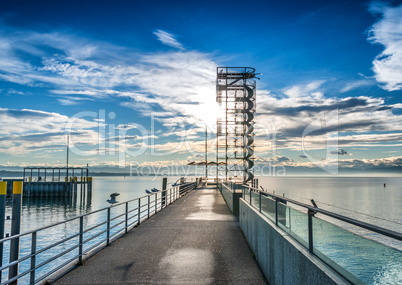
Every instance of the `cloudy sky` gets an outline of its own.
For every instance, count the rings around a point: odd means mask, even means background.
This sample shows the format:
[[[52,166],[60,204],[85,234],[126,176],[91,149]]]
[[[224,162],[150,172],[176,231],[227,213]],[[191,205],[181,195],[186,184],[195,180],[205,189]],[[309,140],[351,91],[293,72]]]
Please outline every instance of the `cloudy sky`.
[[[70,166],[115,167],[134,163],[142,165],[170,165],[173,161],[178,165],[203,159],[205,123],[209,129],[210,137],[209,156],[214,156],[213,140],[217,108],[215,102],[216,66],[251,66],[262,74],[257,82],[256,161],[260,164],[284,165],[296,170],[314,167],[324,168],[335,161],[343,169],[377,169],[395,171],[402,167],[402,1],[256,1],[250,2],[228,1],[27,1],[1,1],[0,17],[0,168],[17,166],[64,166],[66,162],[66,138],[70,135]]]

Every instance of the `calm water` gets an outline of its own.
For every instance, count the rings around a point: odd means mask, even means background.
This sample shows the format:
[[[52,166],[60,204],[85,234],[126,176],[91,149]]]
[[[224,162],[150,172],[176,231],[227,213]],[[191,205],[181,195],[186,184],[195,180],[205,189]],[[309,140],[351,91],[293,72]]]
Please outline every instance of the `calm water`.
[[[110,194],[114,192],[120,193],[116,201],[123,202],[146,195],[145,189],[149,190],[153,188],[162,189],[162,177],[126,177],[93,177],[93,190],[91,199],[84,198],[81,202],[79,196],[76,202],[68,198],[62,199],[57,197],[51,198],[24,198],[23,202],[21,232],[27,231],[51,224],[57,223],[76,216],[109,206],[107,199],[110,199]],[[174,182],[179,178],[173,177],[168,177],[168,184]],[[8,212],[11,214],[11,207]]]
[[[355,219],[398,232],[402,232],[402,178],[377,178],[373,177],[367,178],[345,178],[341,177],[331,178],[282,178],[271,178],[263,177],[259,179],[259,183],[265,190],[297,200],[311,205],[310,199],[314,199],[319,207]],[[316,214],[317,219],[313,220],[314,242],[314,248],[317,255],[347,276],[347,274],[351,273],[367,284],[402,284],[402,242],[382,236],[332,219],[320,214]],[[293,211],[286,216],[287,224],[296,235],[304,241],[308,241],[307,216],[304,209],[303,214]],[[360,237],[364,236],[372,240],[388,245],[390,248],[382,246],[377,243]],[[344,230],[322,221],[322,219],[341,226]],[[391,249],[396,247],[400,252]]]
[[[269,192],[275,191],[276,194],[281,195],[285,194],[286,197],[306,203],[311,205],[310,199],[314,199],[318,207],[372,224],[399,232],[402,232],[402,178],[392,177],[382,177],[378,178],[374,177],[359,178],[353,177],[318,178],[266,177],[259,177],[259,185]]]
[[[399,232],[402,232],[402,178],[376,178],[372,177],[366,178],[338,177],[334,178],[268,177],[259,177],[259,185],[269,192],[273,192],[309,204],[310,199],[317,201],[318,207]],[[24,198],[23,203],[21,232],[27,231],[58,222],[108,206],[107,200],[111,192],[119,192],[118,201],[122,202],[146,195],[145,189],[150,189],[154,187],[160,189],[162,184],[162,177],[93,177],[93,193],[90,199],[77,200],[54,198],[40,199]],[[72,230],[64,227],[60,230],[60,234],[53,233],[46,239],[41,241],[39,248],[56,239],[64,236]],[[387,243],[391,246],[402,249],[401,243],[383,239],[381,241]],[[99,222],[105,217],[101,217],[86,221],[91,224]],[[168,184],[176,181],[178,177],[168,177]],[[30,244],[25,249],[22,241],[22,252],[29,252]],[[3,265],[8,258],[8,254],[6,250],[3,257]],[[10,228],[10,223],[6,221],[6,233]],[[11,208],[7,206],[7,215],[11,215]],[[75,231],[78,225],[73,225]],[[366,232],[358,232],[364,235]],[[2,278],[6,278],[5,273]]]

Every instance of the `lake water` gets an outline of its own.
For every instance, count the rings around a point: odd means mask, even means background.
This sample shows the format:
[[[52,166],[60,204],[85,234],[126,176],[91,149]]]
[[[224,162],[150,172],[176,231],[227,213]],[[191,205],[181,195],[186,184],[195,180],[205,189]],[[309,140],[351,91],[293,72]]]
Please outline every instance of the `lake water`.
[[[318,207],[362,221],[399,232],[402,232],[402,178],[394,177],[366,177],[362,178],[358,177],[317,177],[313,178],[305,177],[259,177],[259,185],[269,192],[275,191],[276,194],[281,195],[285,194],[286,197],[311,205],[310,199],[314,199]]]
[[[269,192],[273,192],[309,204],[311,199],[315,200],[319,207],[325,209],[398,232],[402,232],[402,178],[391,177],[371,178],[340,177],[331,178],[323,177],[316,178],[300,177],[258,177],[260,186]],[[21,232],[32,230],[43,226],[60,222],[73,217],[99,209],[107,207],[110,193],[115,192],[121,193],[117,200],[122,202],[146,195],[145,189],[150,189],[154,187],[160,189],[162,185],[162,177],[93,177],[93,193],[90,199],[77,200],[54,198],[24,198],[23,202]],[[384,239],[383,241],[394,247],[402,249],[401,243]],[[168,183],[174,183],[179,177],[168,177]],[[3,256],[3,265],[9,259],[6,250]],[[46,241],[51,242],[59,235],[55,234]],[[10,203],[7,207],[7,215],[11,215]],[[6,221],[6,233],[10,228],[10,222]],[[61,236],[71,230],[63,228]],[[30,251],[30,245],[25,250],[22,244],[22,251]],[[7,277],[3,274],[3,280]],[[100,221],[91,221],[95,223]]]
[[[367,177],[369,178],[331,177],[310,178],[306,177],[259,177],[259,184],[266,190],[311,205],[310,199],[314,199],[318,207],[333,212],[374,225],[401,233],[402,229],[402,179],[397,177],[387,178]],[[334,268],[336,268],[346,276],[351,273],[367,284],[402,284],[402,242],[329,218],[318,212],[313,219],[314,245],[314,252]],[[286,217],[286,225],[304,245],[308,241],[307,218],[306,211],[298,212],[287,208]],[[377,241],[392,248],[385,247],[369,240]],[[333,226],[332,224],[340,225],[343,229]],[[371,240],[364,239],[359,236],[363,236]],[[393,250],[391,248],[399,249],[399,251]]]
[[[162,189],[162,177],[93,177],[92,195],[91,199],[84,199],[80,202],[80,196],[75,203],[70,198],[62,199],[57,197],[43,198],[23,198],[22,219],[21,232],[27,231],[66,220],[73,217],[109,206],[107,199],[110,199],[110,194],[114,192],[120,193],[116,201],[123,202],[146,195],[145,189],[149,190],[153,188]],[[168,184],[173,183],[179,178],[173,177],[168,177]],[[8,212],[11,214],[11,207]]]

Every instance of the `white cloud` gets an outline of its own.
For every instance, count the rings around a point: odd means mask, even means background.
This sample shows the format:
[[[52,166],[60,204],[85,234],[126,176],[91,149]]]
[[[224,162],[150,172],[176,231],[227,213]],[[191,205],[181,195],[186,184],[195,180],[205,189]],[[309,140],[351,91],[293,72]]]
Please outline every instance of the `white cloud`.
[[[50,151],[63,149],[66,144],[66,125],[70,120],[69,116],[62,115],[57,113],[26,109],[18,110],[4,108],[0,108],[0,152],[15,155],[26,155],[33,151],[41,150],[42,155]],[[98,134],[96,130],[98,127],[98,123],[83,118],[79,118],[75,120],[71,130],[71,142],[77,145],[98,145]]]
[[[203,141],[196,141],[198,132],[202,132],[201,124],[207,122],[211,130],[215,131],[217,108],[215,91],[216,65],[210,54],[184,50],[181,44],[170,34],[160,30],[155,33],[163,43],[177,48],[181,51],[158,53],[137,54],[127,49],[96,41],[89,43],[85,40],[68,34],[54,33],[45,34],[29,32],[25,42],[22,37],[15,34],[6,39],[0,38],[4,44],[4,48],[1,52],[0,68],[2,79],[28,85],[43,84],[60,103],[66,105],[76,104],[82,101],[115,96],[119,98],[121,105],[134,109],[147,116],[154,114],[157,120],[165,126],[159,138],[170,136],[173,142],[166,145],[162,139],[154,148],[161,152],[175,149],[176,139],[184,137],[190,141],[188,145],[181,146],[177,152],[203,151]],[[341,144],[354,146],[371,144],[375,146],[387,141],[395,144],[394,138],[380,133],[402,130],[401,116],[392,114],[392,108],[400,108],[401,104],[386,105],[383,99],[364,96],[343,98],[328,98],[324,96],[323,80],[315,80],[285,88],[279,98],[267,90],[258,90],[257,101],[256,134],[261,136],[268,133],[270,137],[256,138],[256,153],[273,153],[275,147],[300,151],[301,133],[312,121],[334,110],[339,110],[339,131]],[[59,114],[54,114],[49,121],[31,122],[25,117],[21,119],[3,117],[0,122],[7,122],[4,135],[14,139],[8,141],[4,140],[0,142],[0,151],[5,151],[9,147],[12,153],[28,151],[27,146],[21,146],[25,135],[36,134],[48,134],[62,130],[63,126],[68,118]],[[23,49],[27,52],[42,59],[41,63],[34,67],[18,56],[17,49]],[[35,142],[34,147],[56,146],[63,144],[64,135],[53,135],[49,141]],[[310,149],[321,149],[324,136],[321,133],[309,137],[305,146]],[[86,126],[87,134],[83,142],[95,143],[99,135],[96,130]],[[363,80],[349,83],[341,90],[345,92],[373,82]],[[195,132],[187,133],[181,126],[195,125]],[[277,130],[276,147],[272,142],[273,130]],[[342,132],[356,132],[353,136],[344,136]],[[47,53],[48,47],[59,52],[52,54]],[[373,131],[379,132],[374,137],[368,135]],[[13,122],[14,133],[8,128]],[[93,147],[88,152],[97,153]],[[93,123],[96,119],[86,121]]]
[[[178,42],[176,38],[171,34],[165,31],[157,29],[154,33],[157,37],[159,41],[168,46],[169,46],[182,50],[184,50],[184,48],[180,42]]]
[[[318,90],[309,86],[319,86],[319,84],[307,84],[292,86],[283,90],[302,90],[303,97],[294,96],[297,92],[287,92],[286,96],[275,96],[264,90],[258,92],[255,134],[256,133],[255,149],[256,153],[274,153],[279,150],[286,149],[300,151],[303,147],[308,150],[319,149],[326,149],[326,134],[333,132],[338,132],[340,147],[351,146],[379,146],[385,143],[396,147],[401,140],[402,119],[400,115],[393,114],[392,109],[399,108],[399,104],[385,104],[384,99],[365,96],[338,98],[328,98],[324,96],[317,97],[312,94]],[[321,128],[302,139],[302,132],[314,121],[320,122]],[[331,118],[333,112],[337,113],[337,117]],[[376,130],[376,134],[371,133]],[[354,133],[352,135],[346,133]]]
[[[295,85],[289,88],[284,89],[284,94],[285,94],[290,98],[304,98],[306,97],[318,99],[322,98],[323,94],[321,92],[317,91],[325,81],[323,80],[315,80],[317,81],[313,81],[306,84]]]
[[[382,14],[382,18],[371,27],[369,39],[372,43],[380,44],[384,46],[384,51],[376,57],[373,63],[373,70],[375,74],[375,78],[378,82],[383,83],[382,88],[389,91],[400,90],[402,89],[402,4],[398,7],[389,7],[382,3],[373,2],[370,7],[371,12]]]
[[[76,97],[71,97],[73,96],[64,99],[60,99],[60,97],[58,100],[61,105],[76,105],[83,101],[92,101],[94,100],[90,98]]]
[[[362,87],[367,86],[371,86],[375,84],[376,83],[372,80],[358,80],[356,81],[349,82],[339,91],[342,93],[343,93]]]
[[[159,29],[155,33],[163,43],[177,47],[183,51],[177,52],[137,54],[127,49],[107,43],[87,40],[70,34],[55,33],[41,33],[30,31],[10,33],[7,38],[1,38],[5,43],[3,62],[0,68],[3,73],[0,78],[17,83],[32,86],[39,84],[50,92],[59,96],[58,101],[65,105],[78,104],[80,100],[75,100],[69,97],[78,95],[101,98],[112,96],[118,96],[124,100],[131,99],[120,104],[140,111],[142,115],[147,115],[156,107],[161,108],[166,113],[173,113],[177,116],[182,116],[187,123],[199,123],[207,121],[210,126],[216,121],[215,87],[214,89],[216,64],[212,61],[210,55],[193,51],[184,51],[180,43],[170,34]],[[36,66],[32,66],[14,52],[22,49],[31,55],[40,57],[42,62]],[[164,116],[160,121],[169,125],[171,118]],[[54,49],[59,52],[50,54],[47,52],[48,48]]]
[[[370,169],[381,168],[385,168],[396,167],[400,168],[402,165],[402,157],[390,157],[386,158],[366,159],[352,159],[340,160],[339,162],[341,167],[350,168]]]

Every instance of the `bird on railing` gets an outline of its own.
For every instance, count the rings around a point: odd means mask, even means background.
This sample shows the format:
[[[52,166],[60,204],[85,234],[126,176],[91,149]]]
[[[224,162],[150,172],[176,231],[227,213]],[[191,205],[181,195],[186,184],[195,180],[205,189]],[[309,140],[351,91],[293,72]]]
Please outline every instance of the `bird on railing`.
[[[155,188],[152,188],[151,191],[154,192],[158,192],[159,190]]]
[[[113,204],[118,203],[118,201],[116,201],[116,197],[120,195],[120,194],[115,192],[111,194],[110,195],[111,198],[107,200],[108,203]]]
[[[171,185],[174,186],[172,187],[179,186],[181,184],[180,181],[180,179],[179,179]]]
[[[152,192],[146,189],[145,192],[148,194],[152,194]]]

